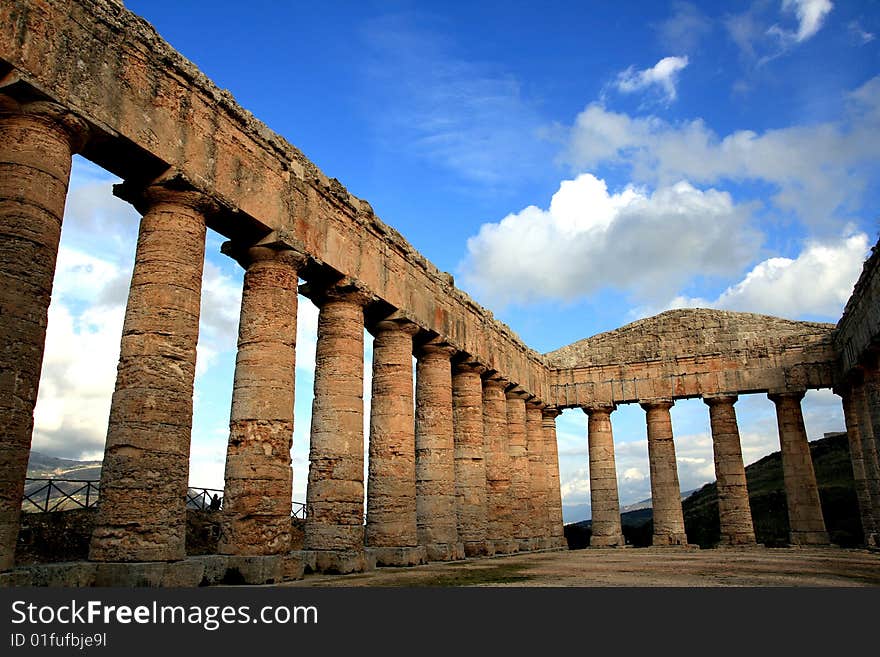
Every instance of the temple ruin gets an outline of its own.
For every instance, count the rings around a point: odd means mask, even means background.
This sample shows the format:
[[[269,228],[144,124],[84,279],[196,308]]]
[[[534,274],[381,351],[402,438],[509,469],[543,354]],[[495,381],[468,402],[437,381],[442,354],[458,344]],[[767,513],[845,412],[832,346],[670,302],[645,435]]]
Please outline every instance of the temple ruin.
[[[343,574],[375,567],[564,547],[555,418],[565,408],[582,408],[587,416],[594,546],[623,546],[610,415],[619,404],[639,403],[646,413],[656,545],[686,545],[670,411],[678,399],[703,398],[711,422],[723,543],[755,545],[735,409],[738,394],[766,393],[776,405],[792,545],[828,544],[800,403],[806,389],[833,388],[842,398],[865,541],[876,545],[880,531],[880,371],[880,250],[876,246],[837,325],[793,321],[758,315],[697,309],[672,311],[539,355],[469,297],[359,200],[245,110],[161,39],[150,25],[113,0],[9,0],[0,5],[0,422],[0,578],[1,584],[154,585],[192,586],[219,581],[233,567],[251,584],[302,577],[303,568]],[[51,292],[72,158],[77,153],[123,179],[113,191],[142,214],[106,441],[98,516],[87,561],[37,569],[13,567]],[[183,545],[203,259],[208,228],[227,238],[223,251],[245,270],[225,476],[223,531],[218,555],[187,558]],[[297,293],[319,306],[304,551],[291,551],[290,528]],[[368,435],[364,436],[364,327],[373,337],[372,400]],[[364,445],[369,449],[368,485],[364,481]]]

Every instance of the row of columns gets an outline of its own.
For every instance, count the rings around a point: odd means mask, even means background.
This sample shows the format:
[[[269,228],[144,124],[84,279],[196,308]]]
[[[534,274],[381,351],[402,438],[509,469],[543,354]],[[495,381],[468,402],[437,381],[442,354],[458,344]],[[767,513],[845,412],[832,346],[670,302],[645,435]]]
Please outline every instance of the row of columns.
[[[337,281],[310,283],[310,297],[320,307],[312,415],[305,543],[321,570],[358,570],[366,564],[365,547],[380,564],[407,564],[563,545],[555,419],[558,412],[437,338],[425,341],[418,326],[395,314],[368,326],[374,338],[366,524],[364,520],[363,328],[371,296],[353,284]],[[172,561],[185,558],[185,510],[206,226],[220,207],[171,174],[144,186],[126,182],[113,190],[142,213],[107,434],[98,513],[90,547],[90,560],[113,562]],[[72,156],[87,140],[86,124],[59,106],[42,102],[22,103],[0,93],[0,336],[4,349],[0,377],[0,571],[12,567],[45,337],[46,322]],[[294,417],[295,349],[298,281],[308,258],[282,244],[266,240],[248,248],[227,242],[223,250],[245,268],[226,465],[220,553],[234,555],[274,555],[290,551],[291,451]],[[418,358],[414,391],[412,368],[413,353]]]
[[[790,542],[795,545],[821,545],[829,542],[821,507],[815,475],[801,409],[802,391],[768,395],[776,407],[790,530]],[[736,395],[719,395],[703,398],[709,409],[720,516],[721,545],[755,545],[755,537],[735,409]],[[687,545],[670,412],[673,400],[641,401],[646,416],[653,514],[653,546]],[[588,417],[588,430],[592,519],[592,547],[619,547],[625,544],[621,529],[613,437],[610,415],[617,408],[612,403],[582,407]],[[870,484],[866,481],[864,496],[867,500]]]

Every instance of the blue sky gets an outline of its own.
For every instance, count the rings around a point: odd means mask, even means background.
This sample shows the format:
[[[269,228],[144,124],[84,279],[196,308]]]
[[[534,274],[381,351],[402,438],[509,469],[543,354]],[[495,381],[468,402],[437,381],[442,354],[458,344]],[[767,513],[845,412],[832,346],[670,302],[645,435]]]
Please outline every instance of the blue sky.
[[[457,283],[514,329],[526,343],[542,353],[672,307],[703,306],[836,322],[868,250],[878,237],[880,122],[880,3],[875,1],[781,0],[717,3],[429,2],[285,3],[177,2],[127,0],[125,5],[151,22],[163,37],[266,124],[296,145],[329,175],[339,179],[440,268],[454,273]],[[72,179],[34,436],[34,448],[73,458],[101,453],[137,227],[134,210],[109,195],[110,176],[77,158]],[[221,236],[209,235],[193,437],[192,484],[221,487],[242,271],[218,253]],[[697,400],[672,409],[683,490],[713,479],[707,408]],[[613,415],[622,503],[649,497],[644,419],[639,407],[624,407]],[[295,498],[304,499],[315,309],[301,300],[293,477]],[[585,417],[580,411],[568,411],[558,420],[563,491],[569,511],[589,501]],[[747,463],[778,449],[772,404],[763,396],[748,396],[737,404]],[[804,406],[810,437],[843,427],[839,400],[828,391],[810,392]]]

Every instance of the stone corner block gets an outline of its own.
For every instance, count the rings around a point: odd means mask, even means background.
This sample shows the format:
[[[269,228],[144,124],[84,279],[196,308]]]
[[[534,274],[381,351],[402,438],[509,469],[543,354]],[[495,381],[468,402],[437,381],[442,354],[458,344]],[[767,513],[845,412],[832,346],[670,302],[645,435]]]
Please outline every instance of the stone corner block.
[[[453,561],[465,559],[465,548],[463,543],[436,543],[425,546],[428,561]]]
[[[305,550],[303,554],[303,562],[310,572],[319,572],[329,574],[347,574],[367,571],[368,560],[364,552],[360,550]]]
[[[425,546],[416,546],[412,547],[371,547],[366,550],[375,560],[377,568],[384,566],[391,567],[397,566],[404,567],[414,566],[427,563],[428,559],[427,552]]]

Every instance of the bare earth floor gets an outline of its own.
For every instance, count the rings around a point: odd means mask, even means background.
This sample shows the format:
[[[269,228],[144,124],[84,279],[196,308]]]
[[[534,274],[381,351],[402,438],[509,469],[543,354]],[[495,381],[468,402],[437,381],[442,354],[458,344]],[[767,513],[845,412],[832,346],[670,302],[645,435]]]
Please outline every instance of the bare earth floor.
[[[640,549],[593,549],[525,554],[449,563],[437,563],[411,568],[383,568],[367,573],[341,576],[312,574],[283,586],[335,586],[350,587],[379,586],[486,586],[531,587],[636,586],[642,587],[783,586],[880,586],[880,552],[855,549],[823,548],[689,550],[678,548],[644,548]]]

